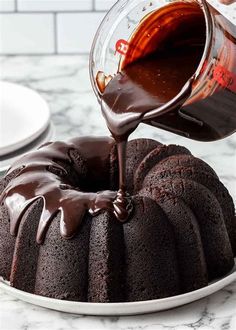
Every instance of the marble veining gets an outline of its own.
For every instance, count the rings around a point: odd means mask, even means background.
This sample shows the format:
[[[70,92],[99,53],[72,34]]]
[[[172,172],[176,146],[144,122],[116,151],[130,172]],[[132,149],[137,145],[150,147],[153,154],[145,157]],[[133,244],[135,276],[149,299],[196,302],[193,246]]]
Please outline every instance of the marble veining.
[[[44,309],[19,301],[4,293],[0,289],[0,330],[43,330],[47,329],[54,330],[86,329],[131,330],[165,330],[174,329],[178,330],[197,329],[213,329],[232,330],[236,329],[236,282],[226,288],[211,296],[194,303],[170,311],[141,316],[119,317],[90,317],[66,314]],[[109,134],[100,112],[99,106],[90,86],[88,70],[88,56],[51,56],[39,57],[35,56],[23,57],[9,56],[11,57],[0,57],[0,79],[21,84],[37,90],[49,103],[52,114],[52,120],[56,128],[56,138],[61,140],[80,135],[105,135]],[[147,137],[154,138],[164,143],[174,143],[186,145],[195,155],[204,159],[215,169],[230,191],[236,202],[236,134],[224,140],[213,143],[203,143],[191,141],[145,125],[141,125],[133,137]]]
[[[206,298],[194,303],[169,311],[139,316],[115,317],[97,317],[74,315],[53,311],[41,308],[21,302],[5,294],[0,291],[0,328],[3,330],[43,330],[47,329],[54,330],[88,330],[101,330],[105,329],[110,330],[182,330],[192,329],[194,330],[201,329],[207,330],[209,329],[234,330],[236,326],[236,285],[232,284],[226,288]]]

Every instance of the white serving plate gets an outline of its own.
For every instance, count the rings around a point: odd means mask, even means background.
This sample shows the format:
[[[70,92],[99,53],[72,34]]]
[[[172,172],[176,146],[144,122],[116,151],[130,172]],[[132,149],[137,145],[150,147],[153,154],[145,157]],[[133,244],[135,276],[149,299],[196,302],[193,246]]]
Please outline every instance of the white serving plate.
[[[55,136],[55,131],[54,126],[50,123],[49,125],[43,133],[36,139],[32,142],[28,144],[24,147],[16,151],[4,156],[0,156],[0,178],[8,168],[19,158],[23,156],[23,155],[36,149],[47,142],[53,140]]]
[[[127,315],[134,315],[157,312],[166,310],[181,306],[190,303],[208,296],[222,289],[231,283],[236,280],[236,265],[231,272],[226,276],[209,284],[208,286],[201,289],[184,294],[167,298],[147,301],[123,303],[94,303],[76,302],[53,299],[35,295],[24,292],[11,287],[10,287],[9,283],[0,278],[0,288],[9,294],[19,299],[32,304],[58,311],[76,314],[91,315],[116,316]]]
[[[34,91],[30,89],[16,84],[3,81],[0,81],[0,157],[16,151],[30,143],[36,139],[45,131],[49,124],[50,118],[50,113],[48,105],[40,95]]]

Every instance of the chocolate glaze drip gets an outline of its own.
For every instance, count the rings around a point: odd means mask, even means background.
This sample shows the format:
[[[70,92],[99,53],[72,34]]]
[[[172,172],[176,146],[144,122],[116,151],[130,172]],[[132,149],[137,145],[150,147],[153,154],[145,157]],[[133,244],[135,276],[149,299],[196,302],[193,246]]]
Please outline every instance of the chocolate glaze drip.
[[[87,210],[92,216],[103,210],[109,210],[121,221],[125,221],[130,210],[130,202],[127,200],[124,206],[120,200],[120,194],[114,191],[86,192],[81,191],[79,183],[86,179],[87,171],[92,179],[97,176],[104,175],[110,160],[111,153],[114,146],[114,141],[110,138],[89,138],[74,139],[67,143],[60,142],[50,143],[42,147],[38,150],[23,157],[12,166],[8,173],[9,174],[17,169],[21,170],[2,193],[1,202],[4,202],[8,209],[10,218],[10,230],[12,235],[17,235],[20,222],[27,208],[34,202],[39,199],[43,199],[43,208],[39,224],[37,235],[37,242],[42,243],[51,221],[58,212],[61,211],[61,220],[60,227],[61,235],[66,238],[72,237],[77,231]],[[75,161],[73,154],[77,156]]]

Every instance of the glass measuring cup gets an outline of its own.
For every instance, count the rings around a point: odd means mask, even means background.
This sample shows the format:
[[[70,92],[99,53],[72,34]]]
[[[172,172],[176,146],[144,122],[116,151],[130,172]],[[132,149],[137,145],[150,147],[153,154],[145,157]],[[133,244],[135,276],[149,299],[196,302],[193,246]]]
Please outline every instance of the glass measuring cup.
[[[205,35],[205,48],[198,67],[191,79],[192,89],[190,95],[183,103],[181,108],[176,108],[174,112],[172,105],[176,104],[181,100],[186,88],[182,89],[176,97],[157,109],[152,109],[144,115],[143,122],[193,139],[207,141],[217,140],[232,134],[236,129],[236,27],[212,7],[204,1],[198,1],[205,19],[206,26]],[[109,12],[102,23],[95,37],[90,58],[90,69],[91,79],[94,91],[100,101],[105,87],[116,73],[122,69],[122,64],[130,50],[130,41],[141,22],[145,22],[145,18],[152,12],[158,10],[165,10],[169,4],[180,3],[179,1],[160,1],[120,0]],[[182,3],[197,2],[192,0],[180,2]],[[168,25],[163,20],[164,28],[168,29]]]

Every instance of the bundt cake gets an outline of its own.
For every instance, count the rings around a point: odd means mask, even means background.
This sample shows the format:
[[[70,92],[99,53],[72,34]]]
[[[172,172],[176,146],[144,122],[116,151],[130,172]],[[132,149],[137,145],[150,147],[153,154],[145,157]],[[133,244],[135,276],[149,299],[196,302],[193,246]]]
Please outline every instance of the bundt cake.
[[[139,301],[167,297],[198,289],[207,285],[209,281],[227,274],[233,268],[236,249],[236,226],[234,205],[231,196],[212,168],[200,159],[194,157],[186,148],[174,145],[163,145],[153,140],[141,139],[130,141],[127,148],[127,182],[133,208],[130,218],[125,222],[118,221],[114,214],[118,210],[113,202],[116,196],[118,171],[116,146],[112,138],[84,138],[71,139],[68,143],[61,142],[49,143],[37,150],[24,156],[14,164],[0,183],[0,275],[18,289],[48,297],[75,301],[108,302]]]

